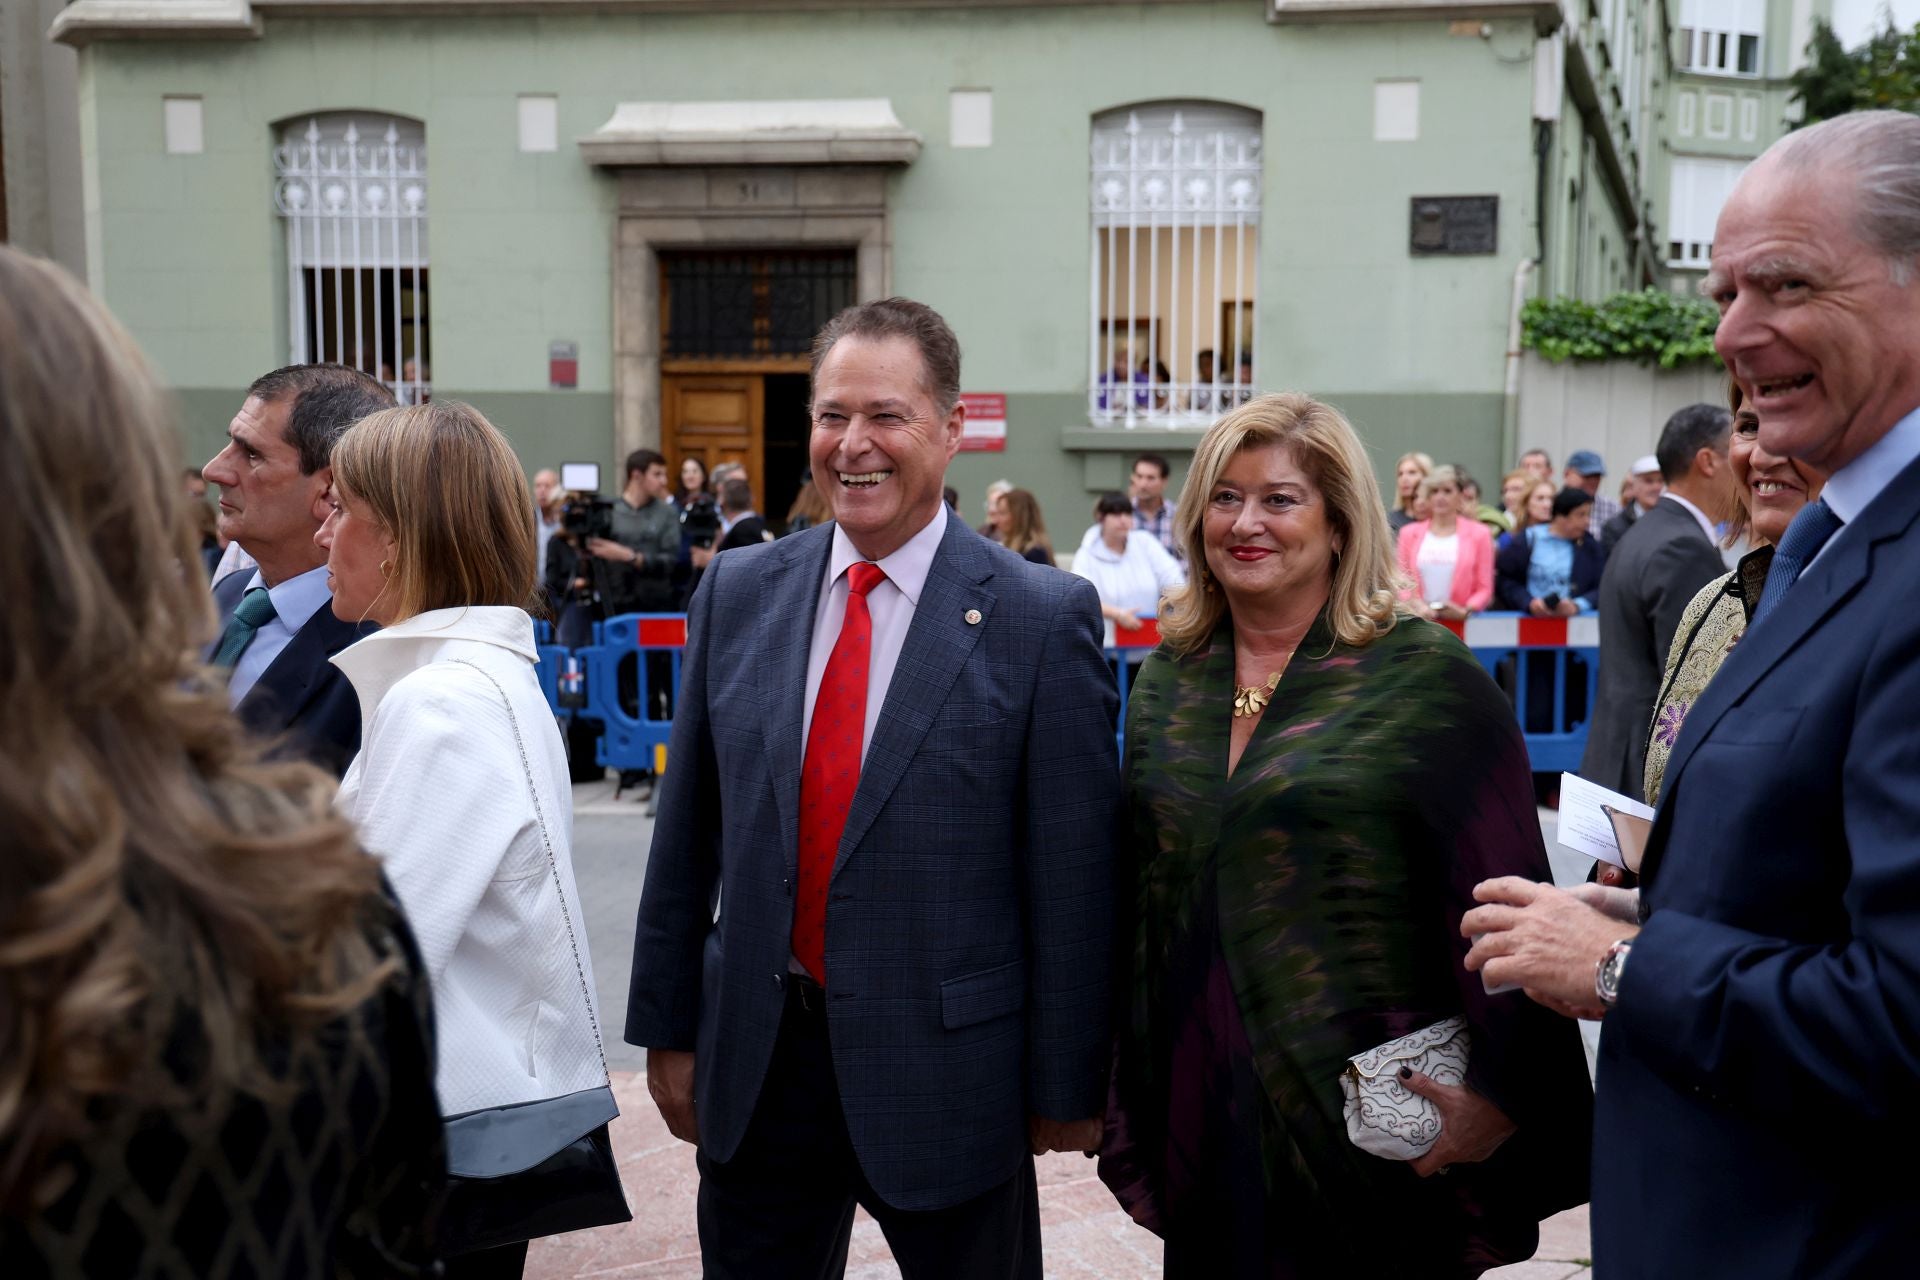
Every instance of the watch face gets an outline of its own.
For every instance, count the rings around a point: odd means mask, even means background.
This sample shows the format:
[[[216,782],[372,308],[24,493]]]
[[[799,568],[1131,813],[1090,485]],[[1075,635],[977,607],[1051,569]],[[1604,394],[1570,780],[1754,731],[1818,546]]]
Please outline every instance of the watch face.
[[[1596,975],[1596,993],[1604,1003],[1611,1004],[1617,999],[1623,965],[1628,953],[1627,946],[1615,946],[1605,957]]]

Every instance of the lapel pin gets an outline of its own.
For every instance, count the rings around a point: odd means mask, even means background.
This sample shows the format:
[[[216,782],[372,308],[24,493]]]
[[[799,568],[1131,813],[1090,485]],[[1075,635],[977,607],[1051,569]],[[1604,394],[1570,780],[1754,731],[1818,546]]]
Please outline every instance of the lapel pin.
[[[982,620],[982,615],[980,611],[976,609],[970,609],[965,613],[964,618],[965,622],[969,625],[978,625]]]

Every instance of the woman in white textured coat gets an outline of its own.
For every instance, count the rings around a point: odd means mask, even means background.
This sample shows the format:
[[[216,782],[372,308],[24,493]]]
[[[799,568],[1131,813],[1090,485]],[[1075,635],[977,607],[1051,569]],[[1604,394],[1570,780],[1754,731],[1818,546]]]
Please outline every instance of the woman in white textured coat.
[[[359,694],[363,744],[341,785],[338,804],[385,867],[414,929],[430,976],[439,1041],[437,1091],[443,1115],[564,1096],[606,1084],[590,964],[570,858],[571,803],[565,750],[534,673],[535,514],[520,464],[503,436],[469,405],[438,401],[376,413],[348,430],[333,450],[330,512],[316,539],[326,549],[335,615],[383,628],[334,657]],[[519,1275],[526,1247],[524,1243],[450,1258],[448,1275]]]

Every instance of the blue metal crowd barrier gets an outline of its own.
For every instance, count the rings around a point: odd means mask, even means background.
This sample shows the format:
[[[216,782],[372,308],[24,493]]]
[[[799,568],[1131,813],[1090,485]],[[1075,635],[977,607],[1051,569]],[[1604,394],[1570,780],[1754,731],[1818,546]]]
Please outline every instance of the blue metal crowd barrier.
[[[541,686],[559,718],[577,714],[603,723],[595,760],[604,767],[657,773],[663,770],[686,640],[686,620],[683,614],[628,614],[596,623],[591,645],[571,651],[551,643],[546,624],[537,624]],[[1446,626],[1459,635],[1512,699],[1534,772],[1577,771],[1597,693],[1598,658],[1597,625],[1591,615],[1574,619],[1535,619],[1512,613],[1489,613]],[[1150,624],[1137,632],[1120,632],[1106,654],[1115,674],[1120,706],[1115,741],[1122,744],[1134,665],[1128,658],[1158,643],[1158,631]],[[632,675],[622,680],[622,663],[630,663]]]
[[[553,632],[550,622],[535,620],[536,659],[536,674],[542,691],[557,719],[563,723],[571,719],[572,711],[562,695],[571,674],[574,684],[578,683],[576,662],[569,650],[553,642]]]
[[[617,616],[593,625],[593,644],[574,652],[586,687],[583,715],[600,720],[603,727],[596,754],[597,763],[614,769],[663,772],[686,635],[685,614],[630,614]],[[623,681],[620,668],[631,661],[632,676]],[[630,710],[622,686],[634,704]]]

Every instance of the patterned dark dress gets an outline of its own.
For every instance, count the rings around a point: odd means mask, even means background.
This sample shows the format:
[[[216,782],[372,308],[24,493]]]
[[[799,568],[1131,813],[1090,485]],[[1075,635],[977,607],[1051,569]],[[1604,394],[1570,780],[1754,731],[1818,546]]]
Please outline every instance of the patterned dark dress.
[[[380,955],[399,958],[399,970],[377,993],[295,1050],[278,1043],[261,1047],[275,1086],[256,1093],[227,1092],[204,1107],[116,1102],[95,1107],[90,1137],[60,1153],[73,1179],[50,1207],[28,1218],[0,1217],[0,1274],[9,1280],[261,1277],[282,1280],[316,1277],[412,1277],[438,1274],[433,1232],[445,1182],[444,1141],[433,1084],[432,1010],[424,968],[397,907],[382,902],[367,925]],[[191,1003],[176,1001],[168,1035],[147,1069],[181,1083],[196,1078],[207,1062],[207,1038]]]
[[[1446,1280],[1531,1256],[1540,1218],[1586,1201],[1592,1094],[1576,1027],[1516,993],[1490,997],[1461,963],[1469,943],[1456,932],[1477,881],[1504,873],[1549,879],[1522,740],[1507,702],[1474,657],[1445,629],[1410,619],[1364,649],[1337,644],[1323,615],[1296,654],[1231,778],[1226,775],[1234,669],[1231,626],[1185,660],[1156,651],[1138,675],[1129,706],[1125,775],[1130,833],[1122,884],[1124,972],[1120,983],[1115,1071],[1101,1175],[1135,1219],[1164,1237],[1167,1277],[1346,1277],[1394,1273]],[[1489,1161],[1428,1179],[1353,1148],[1345,1133],[1339,1077],[1350,1055],[1459,1013],[1469,1019],[1473,1041],[1468,1082],[1515,1121],[1519,1129]]]

